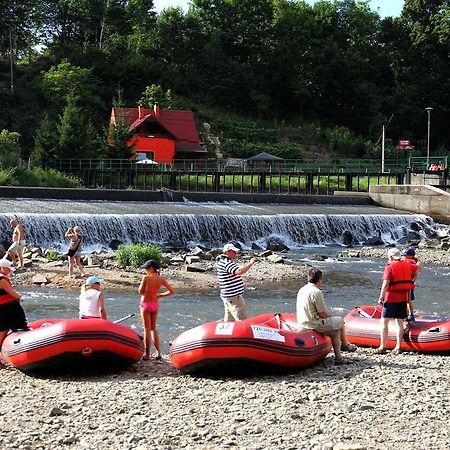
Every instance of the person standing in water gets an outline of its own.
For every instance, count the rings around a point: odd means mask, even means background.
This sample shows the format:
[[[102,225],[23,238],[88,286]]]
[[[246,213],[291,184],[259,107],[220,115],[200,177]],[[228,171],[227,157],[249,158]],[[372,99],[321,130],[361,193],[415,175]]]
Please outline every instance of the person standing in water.
[[[153,260],[148,260],[141,266],[146,272],[141,281],[139,288],[139,293],[141,296],[140,303],[141,317],[144,330],[144,344],[145,350],[143,360],[150,360],[151,342],[154,344],[156,352],[155,359],[160,360],[161,356],[159,337],[156,327],[159,305],[159,298],[167,297],[175,293],[174,289],[164,278],[159,275],[159,265]],[[160,287],[165,287],[166,291],[159,293]]]

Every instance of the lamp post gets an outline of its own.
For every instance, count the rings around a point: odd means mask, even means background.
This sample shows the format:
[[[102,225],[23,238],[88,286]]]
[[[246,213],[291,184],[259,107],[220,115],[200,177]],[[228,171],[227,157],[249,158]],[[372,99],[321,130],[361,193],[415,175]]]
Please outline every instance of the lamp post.
[[[431,107],[426,107],[425,110],[426,110],[428,115],[427,140],[427,160],[426,164],[428,170],[429,167],[430,149],[430,119],[431,111],[434,109]]]

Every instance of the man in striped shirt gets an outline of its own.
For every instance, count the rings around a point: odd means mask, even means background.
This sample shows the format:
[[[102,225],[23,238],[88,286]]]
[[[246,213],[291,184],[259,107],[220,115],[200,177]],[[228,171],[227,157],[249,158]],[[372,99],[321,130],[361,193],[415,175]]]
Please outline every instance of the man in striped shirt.
[[[242,276],[258,261],[253,257],[248,264],[240,267],[236,264],[235,260],[239,249],[229,242],[223,249],[223,254],[218,257],[217,269],[220,291],[220,296],[224,303],[225,311],[224,321],[238,321],[247,318],[247,315],[244,298],[243,299],[244,288]]]

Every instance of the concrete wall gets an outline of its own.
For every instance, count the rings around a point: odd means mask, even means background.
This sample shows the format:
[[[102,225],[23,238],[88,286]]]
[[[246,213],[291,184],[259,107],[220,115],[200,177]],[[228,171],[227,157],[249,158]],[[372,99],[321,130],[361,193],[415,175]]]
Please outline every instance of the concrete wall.
[[[440,189],[431,186],[421,185],[389,185],[387,186],[369,186],[369,192],[370,198],[378,205],[385,207],[417,213],[429,215],[436,220],[448,223],[450,222],[450,194]]]
[[[16,198],[63,199],[80,200],[133,201],[153,202],[158,201],[172,201],[179,202],[185,199],[197,202],[216,201],[214,202],[237,201],[244,203],[272,203],[307,204],[364,205],[373,204],[368,195],[362,196],[340,196],[298,195],[256,194],[194,192],[182,192],[165,190],[149,191],[82,189],[38,188],[12,187],[0,187],[0,198]]]

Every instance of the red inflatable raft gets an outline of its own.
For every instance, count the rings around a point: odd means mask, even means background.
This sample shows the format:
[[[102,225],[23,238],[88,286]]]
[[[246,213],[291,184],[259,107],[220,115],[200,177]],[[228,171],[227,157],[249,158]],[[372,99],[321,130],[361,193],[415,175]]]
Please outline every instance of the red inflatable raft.
[[[42,319],[29,324],[31,330],[11,333],[6,337],[2,347],[3,358],[21,371],[31,371],[54,370],[70,368],[85,368],[98,367],[112,369],[118,366],[124,366],[138,361],[143,356],[143,348],[141,340],[138,334],[130,328],[110,321],[98,319]]]
[[[435,352],[442,353],[450,351],[450,319],[446,317],[416,315],[416,321],[408,323],[405,329],[404,340],[401,348],[406,351]],[[380,328],[381,306],[360,306],[352,309],[344,318],[347,337],[350,342],[360,346],[378,347],[380,344]],[[389,329],[387,348],[394,348],[396,343],[395,334],[395,325],[390,322]]]
[[[243,369],[253,371],[263,369],[282,369],[306,367],[325,357],[330,352],[331,346],[330,338],[310,330],[298,331],[296,327],[296,314],[263,314],[238,322],[225,322],[219,321],[207,323],[187,331],[178,336],[171,344],[170,353],[171,362],[176,368],[188,372],[194,372]]]

